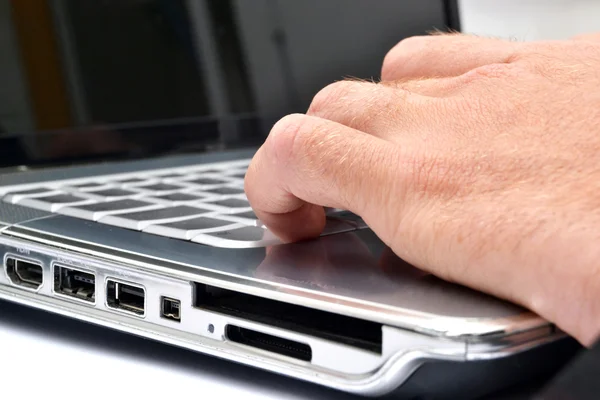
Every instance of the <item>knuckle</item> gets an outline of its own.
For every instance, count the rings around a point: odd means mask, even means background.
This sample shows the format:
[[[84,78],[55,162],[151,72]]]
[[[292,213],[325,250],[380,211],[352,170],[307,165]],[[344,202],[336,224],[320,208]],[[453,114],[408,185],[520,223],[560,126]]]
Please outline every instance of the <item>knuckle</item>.
[[[297,150],[297,140],[299,136],[303,136],[301,132],[306,129],[307,124],[309,117],[301,114],[292,114],[282,118],[273,126],[265,144],[264,148],[267,154],[265,155],[277,166],[283,166],[287,164]]]
[[[383,80],[389,80],[394,79],[394,77],[403,75],[403,72],[407,67],[408,62],[413,58],[415,54],[419,54],[423,49],[427,47],[426,43],[431,38],[420,36],[414,36],[402,40],[386,54],[383,63],[381,75]]]
[[[421,36],[417,35],[415,36],[407,37],[399,42],[397,46],[399,50],[413,50],[422,48],[426,44],[432,40],[435,36]]]
[[[293,114],[285,117],[275,124],[268,139],[268,156],[272,161],[272,168],[284,170],[289,170],[291,164],[296,173],[298,168],[306,168],[310,170],[319,171],[332,155],[331,150],[339,140],[340,132],[329,127],[327,122],[318,123],[312,117],[300,114]]]
[[[319,115],[325,113],[332,105],[337,103],[354,90],[355,86],[355,82],[347,81],[338,81],[327,86],[319,91],[314,97],[309,107],[308,114],[313,115]]]

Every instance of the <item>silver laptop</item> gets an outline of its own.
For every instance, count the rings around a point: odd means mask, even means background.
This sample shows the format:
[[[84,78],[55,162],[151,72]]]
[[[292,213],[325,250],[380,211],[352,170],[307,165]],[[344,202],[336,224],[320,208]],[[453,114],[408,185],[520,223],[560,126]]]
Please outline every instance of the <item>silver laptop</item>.
[[[6,40],[0,43],[0,88],[0,177],[0,299],[18,303],[347,392],[363,395],[472,397],[556,367],[571,353],[563,334],[551,324],[524,309],[427,275],[397,258],[358,216],[342,210],[328,210],[328,223],[321,239],[284,245],[258,221],[244,194],[243,185],[246,168],[272,123],[289,112],[304,111],[319,88],[345,76],[376,78],[385,52],[402,38],[437,28],[459,28],[455,2],[437,0],[349,0],[239,0],[57,1],[33,15],[26,4],[1,0],[0,21]]]

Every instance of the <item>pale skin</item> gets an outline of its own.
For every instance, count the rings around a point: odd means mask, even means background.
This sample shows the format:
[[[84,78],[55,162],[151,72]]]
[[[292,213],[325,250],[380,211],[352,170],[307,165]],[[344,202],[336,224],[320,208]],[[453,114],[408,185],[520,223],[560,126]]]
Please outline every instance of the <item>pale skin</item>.
[[[252,161],[246,179],[246,192],[254,210],[270,229],[287,242],[318,236],[324,225],[324,206],[347,209],[363,217],[376,234],[399,256],[418,267],[440,277],[518,303],[549,320],[587,346],[600,336],[600,34],[583,36],[564,41],[521,43],[462,35],[437,35],[405,39],[389,52],[383,63],[381,82],[339,81],[317,93],[307,113],[287,116],[277,123]]]

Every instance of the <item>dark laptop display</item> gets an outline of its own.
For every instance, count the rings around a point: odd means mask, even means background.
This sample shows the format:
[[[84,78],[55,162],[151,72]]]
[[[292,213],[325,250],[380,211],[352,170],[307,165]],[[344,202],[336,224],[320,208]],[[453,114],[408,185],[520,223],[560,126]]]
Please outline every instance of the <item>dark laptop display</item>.
[[[0,167],[48,165],[125,158],[135,158],[260,144],[273,121],[288,113],[305,111],[316,91],[332,82],[347,77],[377,79],[385,53],[402,38],[436,29],[459,28],[454,2],[435,0],[309,0],[297,1],[275,0],[116,0],[88,1],[74,0],[21,2],[0,0]]]

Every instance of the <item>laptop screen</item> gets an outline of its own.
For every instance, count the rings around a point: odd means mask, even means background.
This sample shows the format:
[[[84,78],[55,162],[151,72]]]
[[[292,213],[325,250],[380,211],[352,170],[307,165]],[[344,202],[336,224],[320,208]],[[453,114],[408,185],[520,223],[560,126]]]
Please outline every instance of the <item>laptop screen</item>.
[[[261,144],[274,121],[290,112],[304,112],[319,89],[346,76],[377,80],[385,53],[402,38],[436,29],[458,28],[454,2],[438,0],[181,0],[54,0],[21,1],[0,0],[0,167],[53,165],[103,160],[154,156]]]

